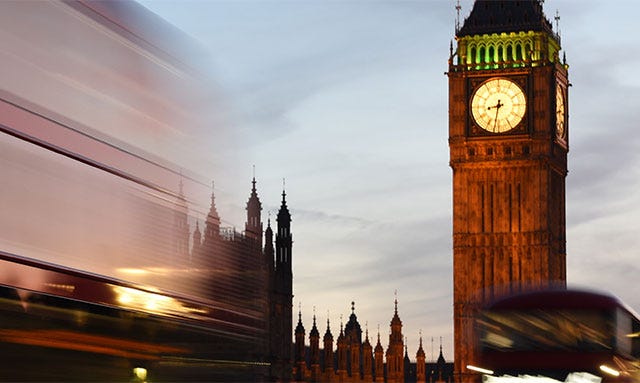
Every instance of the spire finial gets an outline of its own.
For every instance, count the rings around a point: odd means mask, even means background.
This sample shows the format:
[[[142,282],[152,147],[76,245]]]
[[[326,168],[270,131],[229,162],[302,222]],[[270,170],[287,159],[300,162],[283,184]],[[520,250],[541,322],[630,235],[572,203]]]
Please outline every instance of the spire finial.
[[[395,307],[395,314],[397,314],[398,303],[397,296],[397,288],[394,293],[395,297],[395,303],[394,301]]]
[[[340,332],[342,335],[343,331],[343,317],[341,313],[340,318]]]
[[[377,340],[379,344],[380,341],[380,324],[378,324],[377,327]]]
[[[422,348],[422,331],[420,328],[419,333],[419,347]]]
[[[299,302],[299,321],[301,321],[301,302]]]
[[[555,23],[556,21],[556,33],[559,37],[560,35],[559,22],[560,18],[559,11],[560,10],[556,9],[556,13],[554,17]]]
[[[455,7],[457,15],[456,16],[455,30],[456,34],[459,32],[460,28],[460,9],[461,11],[460,1],[458,0]]]
[[[352,308],[351,306],[352,314],[354,314],[355,310],[355,303],[353,300],[351,303]]]
[[[440,350],[440,353],[442,353],[442,336],[440,336],[440,348],[439,346]]]
[[[365,339],[368,340],[368,321],[366,321],[365,324]]]
[[[286,203],[285,196],[286,198],[285,185],[285,178],[282,179],[283,185],[282,198],[282,202],[283,204]]]
[[[327,330],[329,330],[330,326],[330,319],[329,310],[327,310]]]
[[[316,307],[314,304],[313,309],[313,325],[315,328],[316,324]]]
[[[252,187],[252,192],[256,192],[256,187],[255,170],[255,165],[253,165],[253,170]]]

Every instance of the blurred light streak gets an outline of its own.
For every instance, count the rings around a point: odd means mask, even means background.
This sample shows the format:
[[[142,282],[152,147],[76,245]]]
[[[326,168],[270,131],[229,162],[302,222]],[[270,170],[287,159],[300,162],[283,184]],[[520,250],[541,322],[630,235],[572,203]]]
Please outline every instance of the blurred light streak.
[[[491,370],[475,366],[471,365],[467,365],[467,367],[470,371],[471,370],[485,374],[493,375],[491,374],[495,373]]]
[[[608,374],[616,377],[620,376],[620,372],[606,365],[600,365],[599,367],[601,371],[602,371]]]
[[[163,353],[187,353],[188,349],[176,347],[109,337],[104,336],[84,334],[72,331],[60,330],[49,330],[31,329],[27,330],[11,329],[0,329],[0,342],[5,342],[62,349],[88,352],[129,358],[146,359],[144,360],[157,359]]]
[[[162,315],[178,315],[188,317],[199,318],[199,316],[193,316],[192,314],[206,314],[209,312],[205,309],[185,306],[177,300],[168,296],[145,291],[133,288],[118,286],[111,286],[116,295],[117,302],[126,308]]]

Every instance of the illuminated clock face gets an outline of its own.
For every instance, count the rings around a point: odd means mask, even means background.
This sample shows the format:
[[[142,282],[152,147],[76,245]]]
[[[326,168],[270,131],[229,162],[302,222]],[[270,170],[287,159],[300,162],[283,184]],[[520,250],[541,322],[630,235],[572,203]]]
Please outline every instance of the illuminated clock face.
[[[504,78],[495,78],[486,81],[477,88],[472,97],[471,106],[472,115],[475,122],[483,129],[489,132],[496,133],[508,132],[517,126],[522,120],[526,111],[526,100],[524,92],[516,83]]]
[[[556,86],[556,134],[558,138],[565,139],[565,111],[564,92],[561,86],[558,83]]]

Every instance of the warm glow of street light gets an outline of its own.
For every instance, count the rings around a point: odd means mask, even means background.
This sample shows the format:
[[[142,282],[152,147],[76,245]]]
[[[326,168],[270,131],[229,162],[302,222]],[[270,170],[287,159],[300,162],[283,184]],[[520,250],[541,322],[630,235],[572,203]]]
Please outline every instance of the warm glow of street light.
[[[133,369],[133,373],[136,380],[136,381],[140,381],[142,382],[146,381],[147,374],[147,370],[145,368],[139,367],[137,367]]]

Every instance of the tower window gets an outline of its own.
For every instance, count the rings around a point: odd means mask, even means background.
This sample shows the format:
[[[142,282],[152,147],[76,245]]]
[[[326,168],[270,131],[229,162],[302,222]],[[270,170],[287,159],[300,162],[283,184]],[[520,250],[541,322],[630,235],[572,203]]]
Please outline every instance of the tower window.
[[[523,147],[523,154],[528,155],[530,154],[530,147],[527,145]]]
[[[511,147],[506,147],[505,149],[505,153],[506,155],[510,155],[512,151]]]
[[[473,148],[469,148],[468,151],[468,155],[471,156],[475,156],[475,149]]]
[[[493,148],[487,148],[487,155],[493,155]]]

